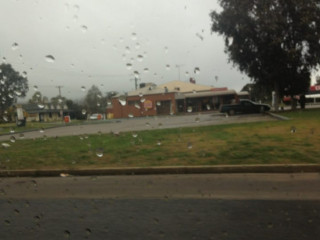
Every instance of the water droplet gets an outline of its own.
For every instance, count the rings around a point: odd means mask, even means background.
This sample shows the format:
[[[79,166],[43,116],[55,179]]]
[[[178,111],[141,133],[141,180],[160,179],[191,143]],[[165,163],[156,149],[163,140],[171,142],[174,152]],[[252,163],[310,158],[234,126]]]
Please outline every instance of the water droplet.
[[[103,157],[103,149],[102,148],[98,148],[97,150],[96,148],[96,156],[100,158]]]
[[[67,173],[60,173],[60,176],[63,177],[68,177],[71,176]],[[70,233],[69,234],[70,236]]]
[[[293,125],[290,130],[292,132],[290,133],[295,133],[296,131],[296,129]]]
[[[24,139],[24,134],[22,133],[20,133],[19,136],[20,139]]]
[[[139,104],[137,103],[135,103],[135,107],[138,109],[140,109],[141,108]]]
[[[65,230],[64,233],[64,237],[69,239],[71,234],[68,230]]]
[[[16,140],[15,136],[11,136],[10,138],[10,142],[15,143],[16,141]]]
[[[166,70],[170,71],[168,70],[170,70],[170,65],[166,65]]]
[[[6,225],[10,225],[12,223],[8,220],[4,220],[4,222]]]
[[[124,48],[126,49],[125,50],[126,54],[130,54],[131,51],[129,46],[128,46]]]
[[[137,34],[136,33],[132,33],[131,35],[131,39],[134,41],[137,40]]]
[[[34,91],[38,91],[38,86],[36,85],[33,86],[34,90]]]
[[[211,108],[209,104],[206,105],[207,110],[211,110]]]
[[[4,121],[7,122],[8,122],[8,117],[4,115],[3,118]]]
[[[129,113],[128,116],[129,118],[133,118],[135,116],[131,113]]]
[[[145,101],[145,98],[141,98],[140,101],[142,103],[146,102]]]
[[[143,56],[142,55],[138,55],[137,57],[137,61],[140,62],[144,61],[143,60]]]
[[[27,77],[27,72],[25,71],[22,72],[22,77],[25,78]]]
[[[140,49],[141,45],[138,43],[136,43],[135,46],[136,49]]]
[[[86,87],[85,86],[81,86],[81,89],[84,93],[86,91]]]
[[[161,106],[161,102],[159,101],[157,101],[156,104],[157,106]]]
[[[40,133],[44,133],[44,128],[42,127],[39,131]]]
[[[159,146],[163,145],[162,144],[162,143],[159,139],[157,142],[158,147]]]
[[[132,133],[132,137],[135,138],[139,137],[138,136],[138,134],[136,133]]]
[[[193,147],[191,142],[188,142],[187,147],[188,149],[192,149],[192,147]]]
[[[18,43],[13,43],[12,46],[12,50],[14,51],[18,49],[19,47]]]
[[[185,76],[188,77],[189,76],[189,72],[185,72]]]
[[[125,106],[126,104],[126,97],[124,96],[120,96],[118,99],[118,100],[122,106]]]
[[[190,113],[192,112],[192,106],[190,106],[187,108],[187,112]]]
[[[91,229],[87,228],[86,231],[86,235],[88,235],[86,236],[91,235],[92,232]]]
[[[81,27],[82,32],[85,33],[87,32],[88,28],[87,26],[83,25]]]
[[[54,63],[55,62],[55,58],[51,55],[47,55],[45,58],[45,60],[49,63]]]
[[[128,63],[126,64],[127,70],[131,70],[132,68],[132,64],[130,63]]]
[[[38,106],[41,110],[42,109],[46,106],[44,104],[40,103],[39,102]]]
[[[3,143],[1,144],[3,148],[9,148],[10,146],[11,145],[7,143]]]
[[[10,133],[15,133],[15,129],[11,127],[10,129]]]
[[[80,8],[79,5],[74,5],[74,7],[73,7],[75,12],[78,12]]]
[[[140,76],[138,71],[134,71],[134,74],[135,78],[139,78]]]
[[[199,67],[195,67],[194,72],[196,74],[200,74],[200,68]]]
[[[87,111],[85,110],[87,109],[82,109],[81,113],[84,115],[85,115]]]
[[[200,118],[198,117],[196,117],[195,120],[195,122],[199,123],[200,122]]]
[[[146,74],[147,72],[148,74],[149,70],[148,68],[144,68],[144,70],[143,70]]]
[[[196,90],[191,91],[195,94],[196,92]]]
[[[166,55],[168,52],[168,47],[166,47],[164,49]]]
[[[233,37],[228,37],[227,41],[228,39],[228,44],[229,46],[233,44]]]

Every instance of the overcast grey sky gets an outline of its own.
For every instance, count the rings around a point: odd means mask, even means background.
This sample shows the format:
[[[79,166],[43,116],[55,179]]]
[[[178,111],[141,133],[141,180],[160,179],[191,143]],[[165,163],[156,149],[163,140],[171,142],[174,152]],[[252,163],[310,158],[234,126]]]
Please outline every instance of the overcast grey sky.
[[[217,35],[210,30],[211,20],[208,14],[213,10],[220,10],[216,0],[104,0],[71,0],[67,1],[57,0],[0,0],[1,4],[0,13],[0,28],[1,36],[0,41],[2,61],[12,64],[15,69],[27,72],[30,87],[28,98],[34,93],[34,84],[45,96],[52,97],[58,95],[58,90],[55,86],[62,86],[62,95],[74,99],[81,99],[87,93],[81,90],[82,85],[89,89],[94,84],[98,86],[103,93],[110,91],[128,91],[134,89],[133,75],[134,71],[138,71],[142,82],[153,82],[157,84],[179,79],[180,68],[180,80],[186,81],[191,77],[195,77],[197,83],[217,87],[227,87],[238,91],[250,80],[242,74],[227,61],[227,56],[224,52],[224,45],[222,36]],[[55,60],[50,62],[45,59],[48,55],[53,56]],[[200,70],[199,74],[193,73],[197,66]]]

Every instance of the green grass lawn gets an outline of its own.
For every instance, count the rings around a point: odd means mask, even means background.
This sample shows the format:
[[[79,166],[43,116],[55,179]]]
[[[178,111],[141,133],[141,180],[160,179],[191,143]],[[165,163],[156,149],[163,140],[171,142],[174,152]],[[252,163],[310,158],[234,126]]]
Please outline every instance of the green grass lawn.
[[[254,123],[246,123],[225,125],[171,129],[151,130],[132,133],[121,133],[119,137],[109,134],[76,136],[30,140],[18,140],[6,148],[0,147],[0,169],[54,169],[59,168],[70,169],[116,167],[136,167],[159,166],[200,165],[241,164],[273,164],[320,163],[320,110],[304,110],[306,111],[287,112],[281,114],[291,119],[287,121],[277,121]]]

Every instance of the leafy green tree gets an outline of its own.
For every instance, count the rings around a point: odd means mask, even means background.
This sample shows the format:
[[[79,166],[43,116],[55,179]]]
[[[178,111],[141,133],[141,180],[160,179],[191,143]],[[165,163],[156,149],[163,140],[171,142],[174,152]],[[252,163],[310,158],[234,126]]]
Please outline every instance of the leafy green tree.
[[[250,99],[252,99],[254,101],[259,102],[259,101],[271,103],[272,99],[272,90],[269,88],[264,87],[260,85],[253,83],[249,83],[244,86],[241,91],[246,91],[249,93]]]
[[[13,68],[10,64],[6,64],[4,63],[0,65],[0,116],[1,120],[3,119],[5,111],[14,103],[16,103],[18,98],[22,98],[25,97],[28,90],[28,82],[27,78],[21,75],[20,74],[20,73],[13,69]]]
[[[36,91],[29,100],[28,102],[31,103],[39,103],[43,104],[44,103],[48,103],[48,99],[45,95],[44,97],[40,91]]]
[[[68,100],[64,97],[57,95],[59,96],[53,97],[52,97],[50,102],[55,105],[59,105],[63,106],[66,102]]]
[[[103,97],[101,92],[97,86],[93,85],[88,91],[84,101],[87,111],[87,113],[91,114],[94,113],[104,113],[105,104],[103,102]]]
[[[221,12],[214,11],[210,14],[212,21],[212,31],[224,36],[225,40],[225,52],[229,54],[229,59],[243,72],[247,74],[254,82],[262,86],[271,87],[276,93],[276,98],[286,95],[292,96],[305,93],[310,85],[310,81],[311,71],[316,68],[320,61],[320,0],[219,0],[222,10]]]

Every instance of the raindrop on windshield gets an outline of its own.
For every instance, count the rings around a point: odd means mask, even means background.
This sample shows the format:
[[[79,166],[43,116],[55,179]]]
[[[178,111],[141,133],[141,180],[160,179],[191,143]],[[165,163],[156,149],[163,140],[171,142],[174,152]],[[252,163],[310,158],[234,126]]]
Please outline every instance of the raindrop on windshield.
[[[10,133],[15,133],[15,129],[11,127],[10,129]]]
[[[27,72],[25,71],[22,72],[22,77],[25,78],[27,77]]]
[[[96,156],[100,158],[103,157],[103,149],[99,148],[97,149],[96,150]]]
[[[192,112],[192,107],[190,105],[187,109],[187,112],[190,113]]]
[[[81,86],[81,89],[83,92],[86,91],[86,87],[85,86]]]
[[[168,47],[166,47],[164,48],[166,55],[168,52]]]
[[[133,118],[135,116],[131,113],[129,113],[128,116],[129,118]]]
[[[135,103],[135,107],[138,109],[140,109],[141,108],[139,104],[137,103]]]
[[[138,43],[136,43],[135,47],[136,49],[140,49],[140,44]]]
[[[156,105],[159,106],[161,106],[161,102],[159,101],[157,101]]]
[[[139,78],[139,72],[138,71],[134,71],[134,76],[137,78]]]
[[[10,138],[10,142],[12,142],[12,143],[16,142],[16,140],[15,136],[11,136]]]
[[[198,67],[197,66],[194,70],[194,71],[195,74],[199,74],[200,72],[200,68]]]
[[[142,103],[146,102],[145,101],[145,98],[141,98],[140,101]]]
[[[19,45],[17,43],[13,43],[12,46],[12,50],[14,50],[14,51],[18,49]]]
[[[122,106],[125,106],[126,104],[126,97],[124,96],[120,96],[118,99],[118,100]]]
[[[82,32],[85,33],[87,32],[88,28],[87,26],[83,25],[81,27]]]
[[[192,149],[192,147],[193,147],[191,142],[188,142],[187,147],[188,149]]]
[[[149,69],[148,68],[144,68],[144,72],[147,73],[149,72]]]
[[[143,60],[143,56],[142,55],[138,55],[137,57],[137,61],[142,62]]]
[[[38,106],[41,110],[42,109],[46,106],[43,104],[39,103]]]
[[[20,139],[24,139],[24,134],[22,133],[20,133],[19,136]]]
[[[10,146],[10,144],[6,143],[2,143],[2,147],[5,148],[9,148]]]
[[[44,133],[44,128],[42,128],[38,131],[40,131],[40,133]]]
[[[34,91],[38,91],[38,86],[36,85],[33,86],[34,90]]]
[[[170,65],[166,65],[166,70],[170,70]]]
[[[138,134],[136,133],[132,133],[132,137],[135,138],[139,137],[138,136]]]
[[[132,33],[131,36],[131,38],[134,42],[137,38],[137,37],[136,33]]]
[[[50,63],[54,63],[55,62],[55,58],[51,55],[47,55],[45,58],[46,61]]]
[[[140,98],[144,96],[143,95],[140,91],[139,96]]]
[[[130,63],[128,63],[126,64],[127,70],[131,70],[132,68],[132,64]]]
[[[82,109],[81,113],[84,115],[86,114],[86,109]]]

